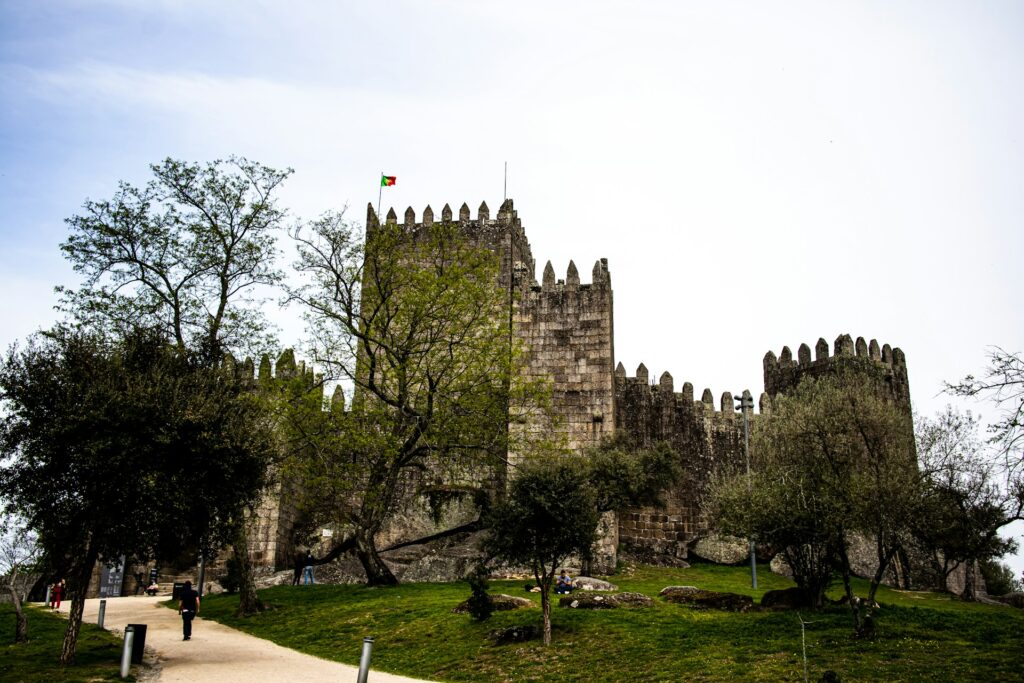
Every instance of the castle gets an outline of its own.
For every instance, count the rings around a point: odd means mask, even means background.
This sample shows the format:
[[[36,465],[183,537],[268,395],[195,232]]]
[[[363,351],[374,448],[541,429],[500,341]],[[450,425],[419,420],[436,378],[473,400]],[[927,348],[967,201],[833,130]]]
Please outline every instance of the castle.
[[[606,258],[593,263],[590,283],[582,282],[576,264],[570,260],[564,279],[558,279],[550,261],[544,267],[540,282],[535,281],[536,260],[512,199],[504,201],[493,219],[485,202],[481,204],[474,220],[466,203],[461,206],[457,220],[465,235],[498,254],[501,287],[508,293],[514,332],[527,351],[525,373],[550,381],[553,411],[558,419],[541,427],[558,430],[570,449],[580,452],[623,430],[643,444],[666,439],[684,459],[684,477],[675,489],[667,492],[665,509],[624,510],[608,530],[606,563],[613,563],[617,545],[643,556],[686,558],[690,547],[708,528],[702,513],[702,496],[710,474],[721,464],[743,462],[743,420],[734,408],[734,396],[723,392],[717,405],[709,388],[695,401],[693,386],[685,382],[676,393],[673,377],[666,371],[654,383],[642,363],[631,378],[614,358],[614,312],[611,276]],[[895,397],[910,415],[909,385],[904,355],[900,349],[843,335],[836,339],[831,355],[827,341],[818,340],[813,361],[808,345],[800,345],[796,359],[786,346],[777,358],[771,350],[764,356],[764,393],[760,394],[759,412],[769,411],[772,398],[796,386],[802,377],[828,372],[837,358],[852,357],[883,367]],[[428,205],[418,223],[411,207],[404,212],[404,227],[411,232],[433,224],[433,211]],[[369,205],[366,226],[376,225],[380,219]],[[441,210],[441,221],[453,221],[452,209],[447,205]],[[395,225],[399,218],[391,208],[384,220]]]
[[[685,381],[677,392],[674,378],[666,371],[655,382],[642,363],[631,377],[615,360],[613,291],[607,259],[594,262],[589,283],[582,282],[576,264],[570,261],[563,280],[557,277],[550,261],[544,267],[540,282],[535,279],[536,263],[521,221],[511,199],[504,201],[493,219],[485,202],[481,204],[474,219],[466,203],[460,207],[457,218],[447,204],[440,212],[440,221],[456,223],[469,239],[497,254],[500,265],[499,283],[507,296],[513,331],[525,349],[525,374],[548,382],[554,419],[531,414],[510,424],[509,429],[526,428],[555,431],[572,451],[580,453],[618,432],[625,432],[641,444],[667,440],[682,457],[684,476],[665,496],[666,508],[626,510],[606,521],[596,569],[613,569],[619,547],[636,556],[665,561],[686,559],[696,541],[708,533],[702,499],[710,476],[718,467],[744,463],[743,418],[735,411],[733,394],[724,391],[717,401],[709,388],[696,400],[693,386]],[[794,357],[789,347],[764,355],[764,388],[755,414],[751,393],[745,392],[747,417],[755,421],[770,409],[773,398],[795,387],[804,376],[828,373],[843,357],[873,364],[883,371],[895,397],[910,418],[910,400],[905,357],[900,349],[841,334],[832,345],[819,338],[813,360],[810,347],[802,343]],[[266,499],[260,515],[262,562],[286,567],[291,554],[290,529],[295,515],[280,492]],[[429,524],[408,524],[417,515],[411,514],[380,544],[399,543],[456,525],[460,520],[451,518],[432,529]],[[436,221],[429,205],[418,220],[412,207],[405,211],[402,226],[412,232],[428,228]],[[287,352],[276,368],[277,376],[308,372]],[[368,232],[381,223],[371,204],[367,209],[366,228]],[[398,215],[390,209],[384,223],[398,225]],[[270,374],[269,362],[264,358],[259,375]]]

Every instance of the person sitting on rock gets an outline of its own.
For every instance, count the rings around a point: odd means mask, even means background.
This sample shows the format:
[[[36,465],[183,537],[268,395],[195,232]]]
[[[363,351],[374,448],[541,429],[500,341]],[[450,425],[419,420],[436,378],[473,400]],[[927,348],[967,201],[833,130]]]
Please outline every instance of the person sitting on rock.
[[[568,576],[565,569],[562,569],[557,581],[555,594],[567,594],[571,593],[574,587],[572,578]]]

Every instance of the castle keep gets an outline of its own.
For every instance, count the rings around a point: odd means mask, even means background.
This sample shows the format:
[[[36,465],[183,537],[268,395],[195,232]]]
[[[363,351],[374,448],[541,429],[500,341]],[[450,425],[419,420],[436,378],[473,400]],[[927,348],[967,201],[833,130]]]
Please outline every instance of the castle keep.
[[[466,203],[460,207],[457,223],[468,238],[498,254],[500,265],[500,283],[508,298],[513,331],[526,350],[526,374],[550,382],[555,419],[548,425],[540,414],[525,415],[526,429],[557,430],[571,450],[579,453],[621,430],[645,445],[662,439],[671,443],[683,460],[684,475],[680,484],[666,494],[667,508],[626,510],[610,523],[605,540],[612,550],[604,559],[614,565],[614,548],[620,545],[636,555],[666,559],[686,557],[692,544],[708,531],[701,501],[710,475],[721,465],[744,463],[742,415],[734,410],[734,397],[727,391],[717,400],[708,388],[695,400],[694,387],[686,381],[676,393],[673,377],[665,371],[655,383],[642,363],[631,378],[621,364],[615,365],[613,299],[610,272],[606,258],[593,263],[590,282],[582,282],[576,264],[570,261],[563,278],[558,278],[550,261],[544,267],[540,282],[535,279],[536,265],[524,228],[511,200],[505,200],[493,219],[485,202],[481,204],[474,220]],[[760,394],[758,413],[770,412],[772,398],[795,387],[803,377],[828,373],[838,359],[850,358],[882,368],[895,396],[910,416],[908,379],[904,355],[899,349],[843,334],[835,340],[831,355],[828,342],[819,338],[812,361],[810,348],[802,343],[795,358],[787,346],[778,357],[771,350],[764,356],[764,392]],[[412,232],[433,224],[434,212],[428,205],[418,223],[412,207],[404,213],[404,227]],[[367,231],[380,224],[371,204],[367,212]],[[446,204],[441,212],[441,221],[454,221],[451,208]],[[391,208],[384,220],[389,224],[398,224],[398,215]],[[751,420],[759,417],[749,408]]]

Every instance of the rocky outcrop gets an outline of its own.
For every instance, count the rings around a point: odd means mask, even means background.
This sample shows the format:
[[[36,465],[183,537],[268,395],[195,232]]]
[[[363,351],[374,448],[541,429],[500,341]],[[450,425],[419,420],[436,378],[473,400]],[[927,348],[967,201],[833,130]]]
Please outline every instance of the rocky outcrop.
[[[749,559],[749,544],[747,540],[732,536],[711,534],[697,541],[689,552],[698,558],[718,564],[734,565],[741,564]]]
[[[1024,609],[1024,592],[1012,592],[1001,596],[994,596],[993,599],[1001,603],[1020,609]]]
[[[542,631],[540,627],[536,625],[526,625],[522,626],[515,626],[493,630],[488,633],[488,638],[496,645],[500,645],[524,642],[540,638]]]
[[[529,599],[505,594],[489,594],[491,602],[494,611],[509,611],[534,608],[537,605]],[[455,607],[452,612],[456,614],[465,614],[469,612],[469,601],[468,599]]]
[[[619,590],[617,586],[606,581],[590,577],[582,576],[573,580],[574,585],[577,589],[585,591],[614,591]]]
[[[659,595],[668,602],[687,605],[696,609],[713,609],[734,612],[747,612],[754,606],[753,599],[748,596],[730,593],[705,590],[690,586],[672,586],[664,588]]]
[[[786,561],[783,555],[780,553],[773,556],[769,564],[771,572],[778,575],[793,578],[793,571]]]
[[[565,596],[559,599],[558,606],[573,609],[605,609],[628,608],[643,608],[653,606],[653,600],[641,593],[627,592],[622,594],[605,595],[582,593],[571,596]]]
[[[777,610],[783,610],[804,609],[812,607],[812,602],[803,590],[796,587],[784,589],[767,591],[763,596],[760,603],[762,607]]]

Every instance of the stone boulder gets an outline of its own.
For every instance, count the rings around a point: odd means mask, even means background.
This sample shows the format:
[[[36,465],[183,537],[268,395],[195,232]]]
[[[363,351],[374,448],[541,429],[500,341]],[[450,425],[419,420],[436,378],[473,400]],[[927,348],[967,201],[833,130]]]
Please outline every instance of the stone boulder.
[[[604,595],[597,595],[590,593],[581,593],[574,596],[562,596],[559,601],[559,606],[574,609],[605,609],[628,608],[641,608],[653,606],[653,600],[641,593],[628,592],[620,594]]]
[[[777,610],[785,610],[804,609],[812,607],[811,601],[803,590],[796,587],[779,590],[771,590],[765,593],[761,600],[761,606],[765,608]]]
[[[535,603],[527,598],[512,596],[505,594],[491,594],[490,597],[494,611],[509,611],[523,609],[529,609],[535,607]],[[469,601],[468,599],[455,607],[452,612],[456,614],[465,614],[469,612],[468,605]]]
[[[712,534],[697,541],[689,552],[701,559],[718,564],[733,565],[741,564],[749,559],[749,544],[746,540],[732,536]]]
[[[660,596],[669,602],[687,605],[697,609],[714,609],[733,612],[746,612],[752,609],[754,605],[752,597],[737,594],[705,590],[690,586],[670,586],[665,588],[660,592]]]
[[[582,576],[573,580],[574,585],[578,590],[591,591],[607,591],[609,592],[618,590],[617,586],[606,581],[590,577]]]
[[[771,572],[781,576],[792,578],[793,576],[793,571],[786,561],[783,555],[780,553],[773,556],[769,564]]]
[[[1020,609],[1024,609],[1024,592],[1012,592],[1004,595],[995,597],[995,599],[1001,603]]]
[[[522,626],[515,626],[498,629],[488,632],[488,638],[496,645],[500,645],[524,642],[540,638],[542,634],[542,628],[536,625],[526,625]]]

